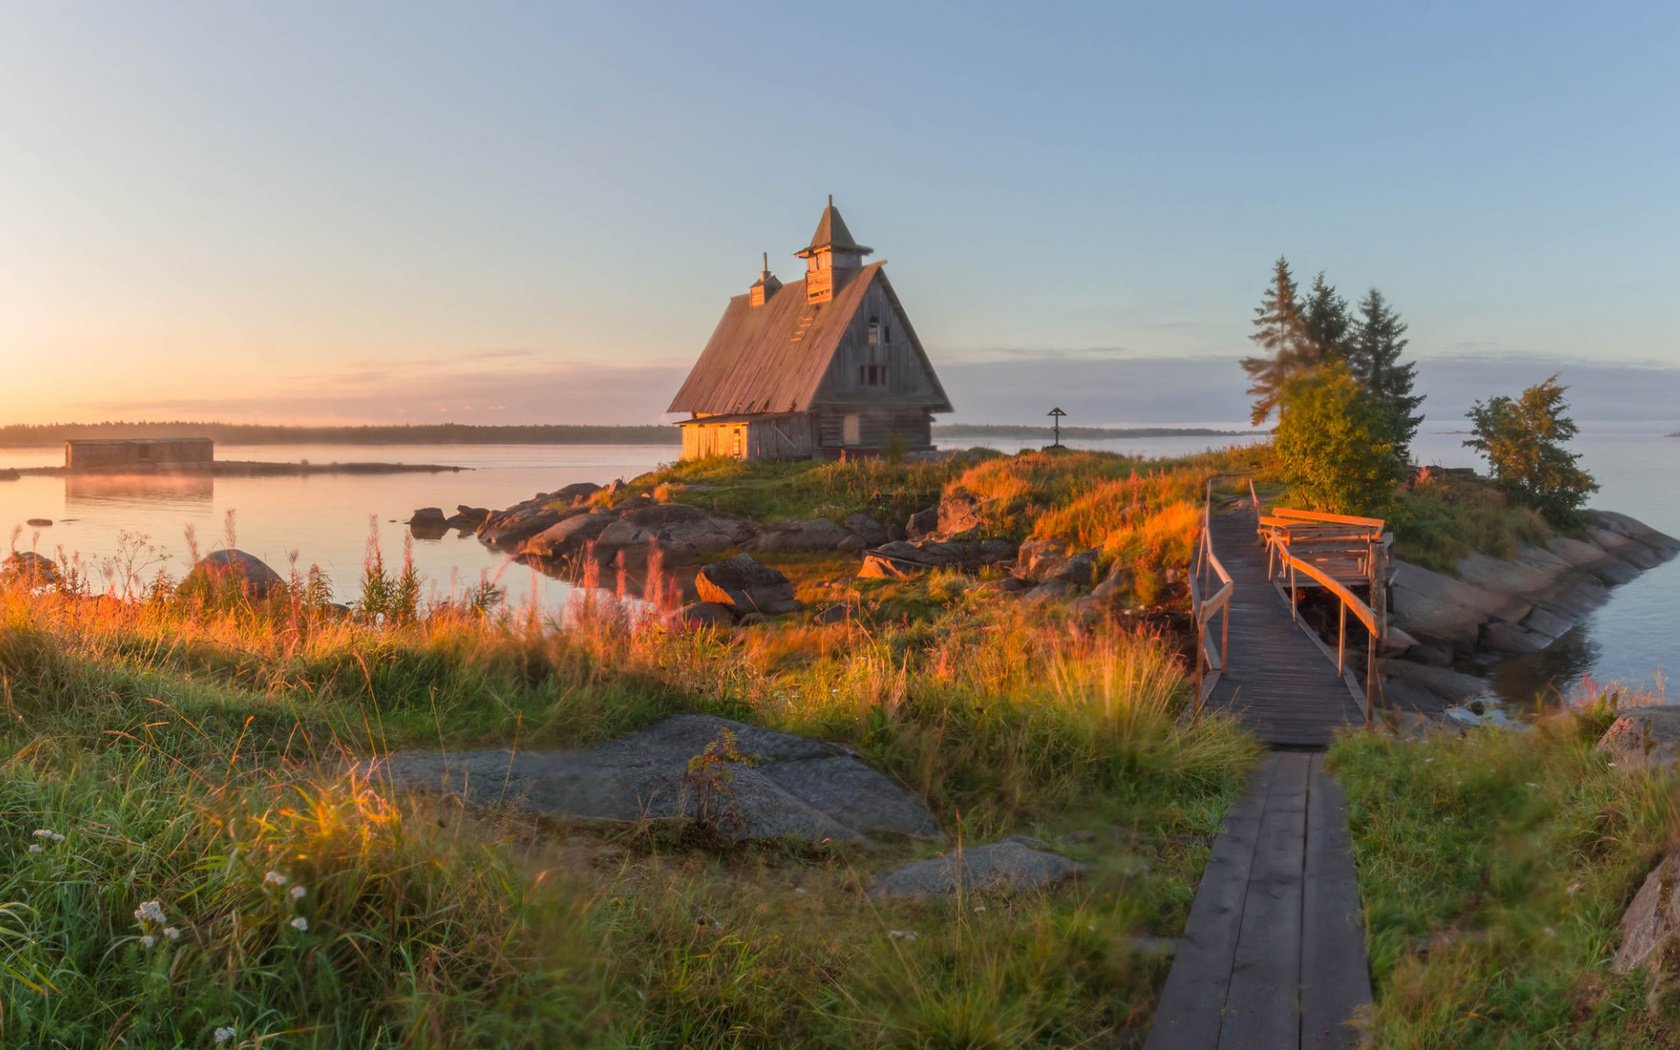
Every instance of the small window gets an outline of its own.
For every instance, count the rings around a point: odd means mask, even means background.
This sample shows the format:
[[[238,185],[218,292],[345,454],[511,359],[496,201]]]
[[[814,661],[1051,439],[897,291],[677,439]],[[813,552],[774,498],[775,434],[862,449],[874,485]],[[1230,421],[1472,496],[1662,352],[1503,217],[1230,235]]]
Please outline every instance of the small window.
[[[890,334],[890,324],[882,325],[882,343],[890,343],[891,339]]]
[[[871,346],[879,345],[881,338],[881,326],[877,319],[873,317],[868,321],[867,336],[867,344]]]

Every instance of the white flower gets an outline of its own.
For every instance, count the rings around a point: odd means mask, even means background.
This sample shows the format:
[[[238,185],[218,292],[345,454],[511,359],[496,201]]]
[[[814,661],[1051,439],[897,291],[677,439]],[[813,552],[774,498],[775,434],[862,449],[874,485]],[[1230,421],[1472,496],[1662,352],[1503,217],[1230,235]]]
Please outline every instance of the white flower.
[[[134,915],[137,920],[143,922],[149,921],[161,925],[167,921],[159,899],[153,899],[143,903],[135,910]]]
[[[291,920],[290,925],[295,929],[301,932],[306,932],[310,926],[307,919],[300,916]]]
[[[156,940],[154,936],[148,934],[141,937],[140,940],[141,945],[146,948],[154,947]]]
[[[162,930],[163,935],[167,938],[172,941],[178,940],[181,935],[181,931],[175,927],[167,927]]]
[[[228,1026],[226,1027],[217,1027],[213,1033],[214,1043],[219,1046],[235,1037],[237,1033],[234,1027]]]
[[[39,853],[43,852],[43,847],[38,843],[33,843],[28,848],[28,852],[33,853]]]
[[[294,900],[300,900],[305,897],[307,892],[305,887],[299,885],[292,888],[289,892],[289,896]]]
[[[889,939],[892,940],[914,941],[918,939],[919,935],[916,931],[900,930],[889,931]]]
[[[270,870],[264,876],[263,881],[265,885],[284,886],[288,881],[288,877],[276,870]]]
[[[49,829],[38,829],[32,832],[33,837],[40,839],[46,839],[53,838],[57,834]]]

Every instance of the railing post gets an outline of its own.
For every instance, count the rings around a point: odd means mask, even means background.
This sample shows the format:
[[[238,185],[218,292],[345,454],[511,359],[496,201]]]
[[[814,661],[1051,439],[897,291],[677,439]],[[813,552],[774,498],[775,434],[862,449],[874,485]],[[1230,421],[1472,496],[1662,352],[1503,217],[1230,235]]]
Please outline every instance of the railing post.
[[[1337,659],[1337,668],[1338,674],[1344,673],[1345,663],[1345,650],[1347,605],[1342,601],[1339,605],[1339,625]]]

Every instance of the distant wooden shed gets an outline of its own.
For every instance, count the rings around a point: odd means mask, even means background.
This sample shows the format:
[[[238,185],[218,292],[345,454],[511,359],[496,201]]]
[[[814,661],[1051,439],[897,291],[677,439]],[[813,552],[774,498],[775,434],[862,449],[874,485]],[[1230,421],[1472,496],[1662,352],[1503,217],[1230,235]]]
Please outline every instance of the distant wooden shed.
[[[65,464],[69,470],[98,470],[206,467],[214,461],[214,440],[206,438],[175,438],[171,439],[82,439],[66,441]]]
[[[899,439],[906,451],[931,450],[931,415],[953,409],[881,262],[864,265],[863,258],[873,252],[854,239],[830,198],[809,245],[795,254],[807,262],[806,278],[784,285],[769,271],[766,258],[759,278],[746,293],[732,298],[711,338],[667,411],[690,413],[682,422],[684,459],[724,456],[746,459],[834,458],[843,452],[878,453]]]

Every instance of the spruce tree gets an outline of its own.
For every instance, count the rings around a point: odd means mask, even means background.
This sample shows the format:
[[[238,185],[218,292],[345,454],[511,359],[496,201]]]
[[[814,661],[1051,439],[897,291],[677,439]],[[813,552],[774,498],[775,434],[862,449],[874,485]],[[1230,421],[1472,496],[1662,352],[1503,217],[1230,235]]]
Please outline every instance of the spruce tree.
[[[1347,360],[1352,350],[1354,333],[1347,302],[1326,279],[1324,271],[1320,271],[1315,277],[1307,300],[1301,313],[1304,333],[1304,349],[1308,363],[1312,366]]]
[[[1245,357],[1241,363],[1250,380],[1248,393],[1256,398],[1251,415],[1251,423],[1256,426],[1264,422],[1278,405],[1287,381],[1302,370],[1307,356],[1307,338],[1302,307],[1298,299],[1297,288],[1286,259],[1280,256],[1274,267],[1274,278],[1261,305],[1255,309],[1254,331],[1250,338],[1267,356]]]
[[[1353,327],[1348,362],[1352,373],[1377,401],[1387,422],[1389,440],[1402,464],[1409,461],[1410,444],[1424,417],[1416,412],[1425,397],[1412,394],[1416,369],[1415,362],[1401,362],[1400,358],[1409,341],[1403,337],[1408,327],[1376,288],[1372,288],[1359,305],[1360,315]]]

